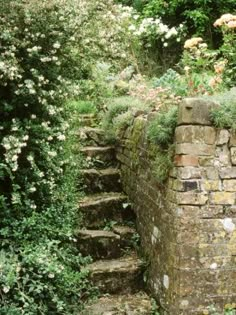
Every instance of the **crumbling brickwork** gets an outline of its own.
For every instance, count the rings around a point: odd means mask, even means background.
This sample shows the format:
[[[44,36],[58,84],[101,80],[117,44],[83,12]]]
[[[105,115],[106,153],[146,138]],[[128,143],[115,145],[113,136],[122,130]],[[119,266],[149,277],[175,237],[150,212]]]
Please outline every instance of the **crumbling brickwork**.
[[[167,182],[163,185],[159,184],[153,172],[153,161],[155,157],[155,147],[147,141],[146,133],[149,117],[137,116],[133,124],[124,134],[117,151],[117,156],[121,164],[122,179],[124,188],[134,206],[137,216],[138,229],[141,236],[142,247],[149,262],[147,281],[149,289],[161,304],[166,313],[172,315],[202,314],[210,305],[214,305],[222,315],[224,304],[236,302],[236,135],[229,130],[224,129],[218,130],[212,126],[209,116],[211,108],[215,105],[207,101],[196,99],[186,99],[180,106],[179,111],[178,126],[175,132],[175,149],[174,166],[169,175]]]

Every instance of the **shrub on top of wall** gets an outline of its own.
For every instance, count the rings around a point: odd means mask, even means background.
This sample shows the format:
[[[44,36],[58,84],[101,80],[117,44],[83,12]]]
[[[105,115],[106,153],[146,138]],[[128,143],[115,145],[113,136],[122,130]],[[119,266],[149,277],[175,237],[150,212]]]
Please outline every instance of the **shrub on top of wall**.
[[[71,95],[71,89],[76,90],[72,83],[76,78],[79,60],[76,56],[75,42],[81,22],[78,17],[81,10],[80,2],[69,0],[38,1],[34,0],[5,0],[0,2],[0,169],[0,237],[1,241],[0,262],[0,302],[2,315],[27,314],[73,314],[77,312],[82,300],[86,295],[88,284],[84,273],[80,273],[80,267],[85,261],[70,244],[73,237],[73,225],[75,214],[73,182],[75,173],[70,158],[70,154],[65,154],[66,142],[68,135],[69,126],[65,109],[63,105],[66,98]]]

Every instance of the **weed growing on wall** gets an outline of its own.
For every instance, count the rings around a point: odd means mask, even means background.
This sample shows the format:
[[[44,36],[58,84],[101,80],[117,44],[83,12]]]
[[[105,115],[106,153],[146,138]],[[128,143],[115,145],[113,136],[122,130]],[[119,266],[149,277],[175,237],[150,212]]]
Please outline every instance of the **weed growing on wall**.
[[[147,131],[148,138],[151,142],[157,146],[157,150],[155,160],[153,166],[157,181],[163,183],[167,178],[170,170],[173,165],[174,145],[173,147],[174,134],[177,124],[178,106],[174,106],[167,109],[160,111],[157,115],[155,119],[151,121]]]

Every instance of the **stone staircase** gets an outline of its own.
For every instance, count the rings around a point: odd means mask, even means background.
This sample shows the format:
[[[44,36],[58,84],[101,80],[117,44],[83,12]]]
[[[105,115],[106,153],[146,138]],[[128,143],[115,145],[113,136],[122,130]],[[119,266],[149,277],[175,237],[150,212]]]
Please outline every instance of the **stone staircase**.
[[[137,234],[133,224],[134,220],[134,214],[128,202],[127,196],[122,192],[122,188],[120,180],[120,175],[115,156],[115,150],[113,146],[107,146],[104,135],[104,131],[95,127],[90,127],[96,125],[96,118],[91,115],[81,117],[81,127],[79,131],[80,140],[84,145],[81,151],[85,156],[87,163],[87,168],[82,171],[85,187],[86,196],[80,203],[80,210],[83,215],[85,229],[76,231],[80,252],[85,255],[89,255],[93,258],[93,262],[87,268],[89,269],[90,279],[99,290],[101,294],[100,298],[91,304],[87,306],[81,315],[148,315],[152,314],[150,298],[142,291],[143,287],[143,279],[144,263],[138,257],[135,248],[135,239],[137,239]]]

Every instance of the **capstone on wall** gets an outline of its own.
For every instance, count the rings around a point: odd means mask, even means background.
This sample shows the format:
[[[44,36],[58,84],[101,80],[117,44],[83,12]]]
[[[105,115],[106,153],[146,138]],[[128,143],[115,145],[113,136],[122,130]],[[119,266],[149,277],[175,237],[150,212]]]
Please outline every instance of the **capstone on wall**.
[[[203,314],[211,304],[223,315],[224,304],[236,302],[236,135],[229,130],[223,129],[218,130],[211,125],[209,114],[212,107],[216,105],[207,101],[192,98],[184,100],[179,109],[178,126],[175,132],[175,150],[174,165],[165,184],[159,184],[154,171],[153,164],[156,152],[156,147],[148,142],[146,134],[147,127],[154,114],[136,117],[133,124],[125,131],[117,151],[117,157],[121,164],[122,181],[125,190],[133,204],[137,217],[137,224],[141,239],[142,247],[149,263],[147,281],[148,288],[161,304],[164,313],[172,315]]]

